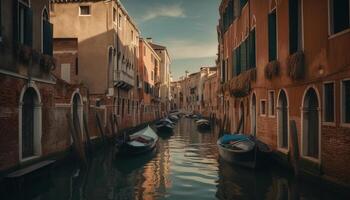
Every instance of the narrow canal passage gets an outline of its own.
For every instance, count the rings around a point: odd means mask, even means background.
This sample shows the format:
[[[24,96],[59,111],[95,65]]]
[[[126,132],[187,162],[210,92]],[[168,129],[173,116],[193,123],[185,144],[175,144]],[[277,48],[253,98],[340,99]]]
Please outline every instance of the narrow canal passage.
[[[193,120],[184,118],[179,121],[172,135],[160,135],[161,137],[157,151],[135,158],[115,158],[112,147],[96,153],[87,171],[81,170],[74,164],[59,166],[53,169],[50,180],[41,180],[26,187],[15,199],[37,199],[64,200],[68,199],[77,200],[117,200],[124,199],[128,200],[137,199],[169,199],[180,200],[189,199],[193,200],[198,199],[313,199],[343,199],[333,194],[319,188],[313,184],[301,183],[297,184],[291,175],[275,166],[260,170],[254,171],[230,165],[220,160],[217,151],[216,142],[218,134],[214,131],[204,133],[198,132]]]

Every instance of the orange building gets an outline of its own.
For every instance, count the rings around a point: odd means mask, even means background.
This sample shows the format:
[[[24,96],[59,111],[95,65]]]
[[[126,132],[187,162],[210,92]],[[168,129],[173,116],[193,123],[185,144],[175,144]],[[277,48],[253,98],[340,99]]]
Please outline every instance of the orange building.
[[[350,54],[349,50],[350,40],[349,9],[349,1],[323,0],[265,0],[222,0],[220,7],[220,19],[218,28],[219,50],[218,62],[220,67],[219,78],[222,84],[219,88],[223,113],[221,120],[226,117],[230,123],[228,128],[231,132],[236,131],[252,134],[271,146],[283,163],[292,165],[294,158],[298,161],[301,171],[343,184],[350,185],[350,146],[348,142],[350,138]],[[290,127],[295,122],[297,131],[293,131]]]
[[[140,60],[139,61],[139,71],[140,77],[139,90],[141,90],[140,94],[141,110],[140,114],[141,116],[141,121],[147,122],[152,121],[160,117],[160,104],[159,83],[160,79],[159,75],[159,68],[160,58],[146,39],[140,38],[139,43]]]

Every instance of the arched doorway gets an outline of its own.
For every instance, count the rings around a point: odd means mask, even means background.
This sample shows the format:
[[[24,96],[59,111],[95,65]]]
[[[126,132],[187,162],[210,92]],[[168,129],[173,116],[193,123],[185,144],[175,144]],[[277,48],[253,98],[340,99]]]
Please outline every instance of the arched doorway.
[[[40,97],[36,89],[32,87],[26,87],[22,92],[20,103],[20,120],[21,124],[20,131],[20,160],[32,157],[41,155],[41,102]]]
[[[318,159],[319,157],[319,133],[320,129],[319,104],[318,96],[314,88],[309,88],[306,93],[303,100],[302,121],[303,135],[302,139],[303,155],[306,156]]]
[[[252,135],[256,136],[257,128],[257,124],[256,119],[257,121],[256,110],[256,96],[254,93],[251,99],[251,131]]]
[[[72,98],[72,118],[75,128],[76,133],[81,133],[81,137],[83,138],[83,106],[82,99],[79,93],[80,92],[74,92]]]
[[[288,121],[288,101],[286,93],[284,90],[281,90],[278,99],[278,105],[277,109],[278,113],[278,147],[284,149],[288,149],[289,144],[289,140],[288,136],[289,134]]]

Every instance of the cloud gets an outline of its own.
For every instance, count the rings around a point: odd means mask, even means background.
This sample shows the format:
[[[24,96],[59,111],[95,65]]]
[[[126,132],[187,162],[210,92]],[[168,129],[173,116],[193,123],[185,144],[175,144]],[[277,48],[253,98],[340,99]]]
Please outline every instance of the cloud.
[[[146,11],[146,13],[142,18],[143,21],[146,21],[154,19],[158,17],[167,17],[178,18],[182,18],[186,17],[185,12],[181,5],[179,4],[175,4],[173,5],[158,5],[153,7]]]
[[[214,43],[201,42],[201,41],[179,40],[170,40],[167,42],[167,46],[173,59],[185,59],[198,58],[202,58],[215,57],[217,53],[217,43],[213,42]]]

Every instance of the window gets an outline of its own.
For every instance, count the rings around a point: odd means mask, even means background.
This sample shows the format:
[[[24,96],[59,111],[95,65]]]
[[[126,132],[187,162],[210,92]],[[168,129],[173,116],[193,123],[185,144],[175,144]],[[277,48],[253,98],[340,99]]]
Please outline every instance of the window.
[[[75,67],[75,75],[78,75],[79,73],[79,66],[78,57],[76,57],[75,62],[76,66]]]
[[[262,116],[266,116],[266,100],[261,100],[260,103],[260,115]]]
[[[14,15],[19,19],[14,19],[14,21],[18,21],[18,23],[16,28],[17,40],[18,43],[26,45],[31,47],[32,45],[33,23],[32,18],[33,20],[33,12],[31,8],[29,6],[29,2],[27,1],[23,1],[17,2],[19,1],[14,1],[16,7],[18,4],[18,11],[17,15]]]
[[[70,64],[61,64],[61,78],[67,82],[70,83],[70,66],[71,68]]]
[[[302,35],[301,37],[302,31],[302,23],[301,0],[292,0],[290,1],[289,2],[289,46],[290,54],[292,54],[300,50],[301,50],[302,46],[301,42],[302,40]]]
[[[53,26],[49,21],[49,15],[46,9],[47,8],[45,8],[42,13],[42,49],[42,53],[48,55],[52,55],[53,53]]]
[[[122,99],[122,105],[121,112],[122,110],[121,114],[122,112],[122,117],[124,117],[124,109],[125,103],[125,99]]]
[[[113,22],[115,22],[116,24],[117,20],[117,13],[115,12],[117,12],[115,8],[113,8]]]
[[[122,99],[118,98],[117,107],[117,115],[120,115],[120,108],[121,100]]]
[[[350,19],[349,21],[350,15],[349,11],[350,7],[350,0],[330,0],[330,18],[331,16],[330,23],[331,23],[330,28],[331,34],[335,34],[343,31],[350,28]]]
[[[276,23],[276,10],[273,10],[268,16],[268,40],[269,48],[268,46],[269,53],[268,51],[269,61],[273,61],[277,59],[277,40]]]
[[[273,91],[269,91],[269,95],[268,98],[269,102],[268,107],[269,105],[268,112],[269,116],[275,116],[275,92]]]
[[[128,114],[130,114],[130,100],[128,98]]]
[[[154,72],[152,70],[151,75],[151,80],[154,80]]]
[[[121,14],[119,14],[118,23],[118,27],[121,28],[121,18],[122,18]]]
[[[342,123],[349,124],[350,122],[350,80],[343,80],[341,86],[341,91],[342,109],[341,108],[342,116]]]
[[[250,33],[249,37],[248,38],[248,69],[251,69],[256,67],[256,47],[255,43],[256,39],[256,34],[255,27]]]
[[[82,16],[91,15],[90,6],[84,5],[86,6],[80,6],[80,15]]]
[[[240,0],[241,9],[247,4],[248,0]]]
[[[144,55],[145,57],[147,53],[146,49],[146,46],[144,46]]]
[[[325,83],[324,86],[324,107],[324,122],[334,122],[334,105],[335,99],[334,101],[335,96],[334,91],[334,83]]]
[[[134,39],[134,33],[132,29],[131,31],[131,40],[133,43]]]

